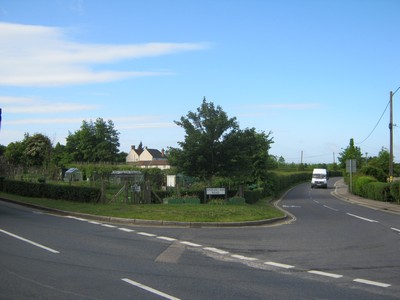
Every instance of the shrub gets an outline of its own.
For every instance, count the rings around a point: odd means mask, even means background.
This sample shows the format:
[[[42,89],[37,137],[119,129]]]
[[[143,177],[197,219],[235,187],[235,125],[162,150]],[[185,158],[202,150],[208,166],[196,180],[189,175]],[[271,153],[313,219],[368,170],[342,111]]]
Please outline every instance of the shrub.
[[[366,188],[369,183],[378,181],[376,179],[370,176],[355,176],[353,179],[353,193],[362,197],[367,197],[367,193]]]
[[[50,184],[29,182],[20,181],[12,180],[3,180],[3,192],[29,197],[43,198],[47,198],[61,200],[65,200],[79,202],[98,202],[101,194],[100,189],[91,187],[71,186]]]
[[[392,200],[398,202],[396,203],[400,203],[400,181],[395,181],[390,184],[390,194],[392,198]]]

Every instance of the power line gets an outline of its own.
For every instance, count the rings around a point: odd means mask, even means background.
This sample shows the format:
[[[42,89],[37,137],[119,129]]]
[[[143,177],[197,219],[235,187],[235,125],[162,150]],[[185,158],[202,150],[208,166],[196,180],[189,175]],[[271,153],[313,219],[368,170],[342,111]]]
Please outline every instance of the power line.
[[[354,143],[357,144],[361,144],[365,142],[372,134],[375,130],[379,124],[385,113],[390,103],[390,101],[389,101],[386,106],[381,116],[375,126],[367,137],[362,141],[358,143]]]

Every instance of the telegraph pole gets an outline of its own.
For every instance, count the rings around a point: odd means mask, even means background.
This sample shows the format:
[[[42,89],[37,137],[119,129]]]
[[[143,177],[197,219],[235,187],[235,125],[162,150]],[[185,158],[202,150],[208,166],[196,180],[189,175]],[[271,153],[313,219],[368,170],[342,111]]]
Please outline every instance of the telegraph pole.
[[[390,91],[390,121],[389,125],[390,135],[390,149],[389,168],[389,182],[392,182],[393,178],[393,93],[394,92]]]

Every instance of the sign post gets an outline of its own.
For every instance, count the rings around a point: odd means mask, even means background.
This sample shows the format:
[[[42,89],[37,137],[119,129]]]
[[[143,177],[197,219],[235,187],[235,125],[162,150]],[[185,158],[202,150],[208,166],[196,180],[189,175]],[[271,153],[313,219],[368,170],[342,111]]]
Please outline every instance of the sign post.
[[[350,176],[350,191],[352,194],[353,189],[352,185],[352,175],[353,171],[355,174],[356,170],[356,159],[350,159],[346,160],[346,171],[349,172]]]

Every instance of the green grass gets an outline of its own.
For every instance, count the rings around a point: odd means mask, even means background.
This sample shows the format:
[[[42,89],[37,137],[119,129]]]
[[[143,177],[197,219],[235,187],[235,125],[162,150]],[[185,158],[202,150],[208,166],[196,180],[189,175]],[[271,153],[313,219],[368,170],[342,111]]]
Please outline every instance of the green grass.
[[[156,220],[187,222],[235,222],[252,221],[275,218],[283,216],[284,214],[268,203],[265,199],[260,201],[256,204],[250,205],[191,205],[187,204],[179,205],[157,204],[127,204],[121,203],[101,204],[81,203],[59,200],[23,197],[4,193],[0,193],[0,197],[20,202],[38,205],[45,207],[58,209],[64,211],[77,212],[95,215],[135,219]]]

